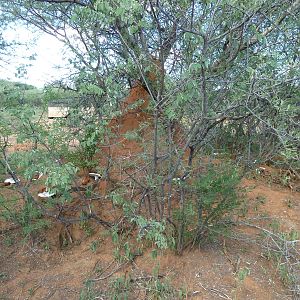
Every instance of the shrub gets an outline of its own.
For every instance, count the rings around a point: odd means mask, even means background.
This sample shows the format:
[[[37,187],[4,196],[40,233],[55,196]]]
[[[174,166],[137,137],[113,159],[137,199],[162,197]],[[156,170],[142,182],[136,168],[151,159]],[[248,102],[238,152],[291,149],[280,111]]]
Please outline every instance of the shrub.
[[[49,221],[43,218],[42,217],[41,211],[36,208],[30,201],[26,201],[21,209],[17,209],[18,203],[17,199],[10,199],[8,200],[0,196],[0,206],[2,209],[1,216],[4,220],[12,222],[21,226],[23,234],[25,238],[33,237],[41,231],[49,226]]]
[[[197,211],[197,222],[196,229],[194,233],[194,241],[203,241],[211,237],[222,233],[227,227],[226,222],[224,222],[224,218],[228,216],[239,204],[239,190],[238,186],[240,182],[241,178],[236,167],[231,164],[227,163],[228,164],[212,165],[209,166],[206,173],[200,175],[195,181],[193,188],[196,195],[195,207]]]

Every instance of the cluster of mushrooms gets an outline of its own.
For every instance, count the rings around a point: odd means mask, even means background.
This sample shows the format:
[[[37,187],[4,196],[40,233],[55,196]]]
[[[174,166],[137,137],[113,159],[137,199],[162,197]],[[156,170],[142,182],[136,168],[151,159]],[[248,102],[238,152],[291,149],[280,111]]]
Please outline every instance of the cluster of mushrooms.
[[[44,187],[39,191],[38,196],[40,198],[50,198],[55,196],[56,194],[52,192],[47,191],[46,187]],[[3,183],[4,186],[12,186],[16,184],[17,182],[21,182],[20,181],[19,179],[16,180],[12,177],[8,177],[10,178],[5,179]],[[89,172],[89,178],[92,178],[96,183],[101,177],[101,175],[100,174],[91,172],[90,174]],[[31,180],[33,181],[37,181],[38,180],[44,175],[42,172],[36,171]]]

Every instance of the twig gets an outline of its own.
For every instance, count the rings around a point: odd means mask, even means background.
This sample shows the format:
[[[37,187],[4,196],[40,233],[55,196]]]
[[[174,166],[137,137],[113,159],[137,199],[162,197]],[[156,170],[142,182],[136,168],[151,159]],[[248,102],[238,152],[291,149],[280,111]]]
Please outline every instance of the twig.
[[[117,272],[123,267],[131,261],[127,261],[123,263],[116,267],[115,269],[105,276],[92,279],[89,280],[94,282],[95,281],[97,281],[104,280],[108,278],[113,275],[113,274]]]
[[[113,274],[117,272],[122,268],[129,263],[132,263],[135,259],[136,257],[142,255],[140,254],[134,254],[134,255],[131,259],[124,262],[119,265],[112,271],[108,274],[104,276],[92,279],[89,279],[94,282],[95,281],[105,280],[106,279],[113,275]],[[106,267],[106,268],[102,273],[101,275],[107,270],[109,269],[112,264],[113,264],[114,260]]]

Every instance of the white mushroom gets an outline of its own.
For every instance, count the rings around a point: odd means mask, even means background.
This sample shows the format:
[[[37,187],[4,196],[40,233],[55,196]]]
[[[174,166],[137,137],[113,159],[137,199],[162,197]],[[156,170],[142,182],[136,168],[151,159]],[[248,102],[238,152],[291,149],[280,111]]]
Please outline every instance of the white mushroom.
[[[98,181],[101,177],[101,175],[97,173],[89,173],[89,176],[94,178],[95,181]]]
[[[43,198],[50,198],[55,195],[55,193],[51,193],[47,191],[45,191],[40,193],[39,192],[38,197]]]
[[[16,184],[16,181],[11,177],[12,178],[8,178],[4,180],[4,183],[8,185],[15,184]]]

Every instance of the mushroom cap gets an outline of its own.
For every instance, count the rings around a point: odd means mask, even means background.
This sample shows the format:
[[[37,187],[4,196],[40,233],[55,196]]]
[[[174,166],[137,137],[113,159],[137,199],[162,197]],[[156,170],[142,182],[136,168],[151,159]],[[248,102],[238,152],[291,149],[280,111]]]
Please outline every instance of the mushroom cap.
[[[38,193],[38,197],[43,198],[49,198],[55,195],[55,193],[51,193],[47,191],[43,191],[45,192]]]
[[[99,180],[101,177],[102,176],[98,173],[92,173],[94,172],[90,173],[89,172],[89,176],[94,178],[95,181]]]
[[[4,180],[4,183],[9,184],[15,184],[16,182],[12,177],[10,178],[8,178]]]

